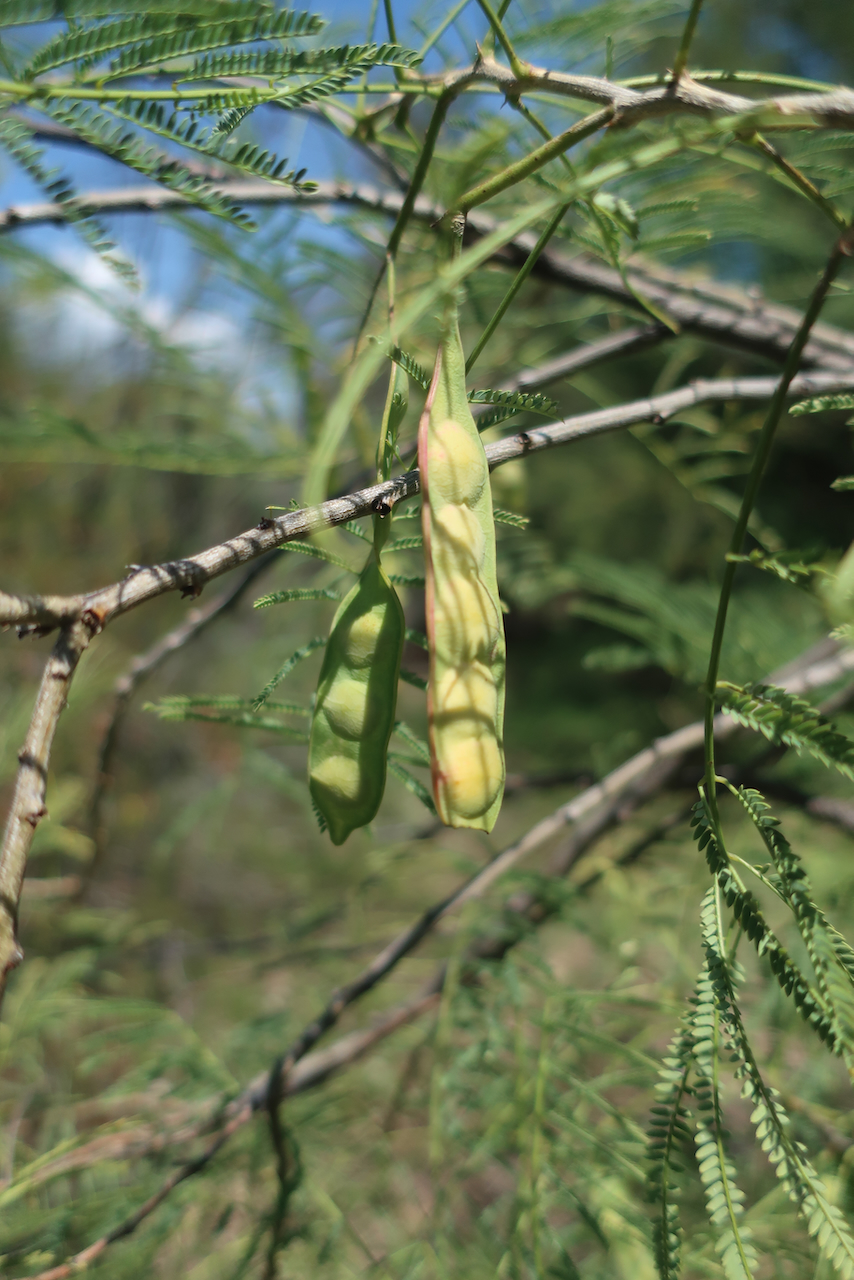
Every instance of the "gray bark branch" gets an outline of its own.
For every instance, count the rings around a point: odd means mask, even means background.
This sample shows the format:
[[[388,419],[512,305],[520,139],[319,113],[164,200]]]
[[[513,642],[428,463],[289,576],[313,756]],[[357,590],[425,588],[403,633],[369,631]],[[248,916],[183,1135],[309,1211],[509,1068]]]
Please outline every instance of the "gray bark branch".
[[[689,281],[677,272],[636,261],[627,268],[627,278],[634,289],[665,311],[683,331],[776,360],[783,359],[801,318],[796,310],[747,293],[733,286]],[[308,208],[343,203],[396,217],[404,201],[403,194],[361,184],[320,182],[315,193],[299,193],[289,188],[254,179],[233,179],[215,184],[222,193],[244,205],[295,205]],[[573,255],[551,244],[542,252],[531,275],[580,292],[600,294],[634,311],[643,310],[617,270],[585,254]],[[81,208],[104,214],[155,212],[192,207],[184,197],[167,189],[149,185],[85,193],[79,199]],[[849,369],[854,363],[854,335],[829,324],[816,323],[804,353],[804,363],[830,369]],[[50,201],[12,206],[0,213],[0,232],[47,223],[58,224],[67,221],[66,209]],[[493,257],[517,270],[526,260],[537,239],[533,233],[520,234]],[[490,233],[498,223],[480,210],[468,214],[466,238],[470,242]],[[444,209],[422,196],[416,200],[412,217],[429,225],[441,218]]]
[[[151,599],[174,590],[196,596],[207,582],[292,540],[306,538],[319,531],[397,504],[419,493],[419,472],[415,470],[310,508],[287,513],[275,519],[262,519],[258,526],[185,559],[152,566],[136,566],[126,579],[89,593],[67,596],[21,596],[0,591],[0,626],[17,625],[22,632],[43,632],[80,618],[95,632],[112,620]],[[707,402],[765,400],[772,395],[779,381],[775,376],[698,380],[672,392],[567,418],[556,423],[523,431],[485,446],[490,469],[536,452],[647,421],[662,421],[690,407]],[[854,367],[845,375],[828,372],[804,373],[793,379],[789,392],[791,398],[854,390]]]

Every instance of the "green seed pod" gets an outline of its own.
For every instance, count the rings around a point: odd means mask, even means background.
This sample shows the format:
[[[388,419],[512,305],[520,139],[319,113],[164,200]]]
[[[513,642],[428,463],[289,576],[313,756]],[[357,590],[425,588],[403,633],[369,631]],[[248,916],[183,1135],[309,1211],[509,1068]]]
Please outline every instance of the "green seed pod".
[[[439,816],[447,826],[492,830],[501,806],[504,785],[503,720],[506,658],[502,616],[497,587],[494,525],[487,459],[466,397],[464,358],[455,311],[451,312],[441,343],[429,393],[419,429],[419,464],[423,497],[423,527],[426,569],[426,616],[430,658],[428,713],[434,798]]]
[[[378,553],[373,551],[356,585],[344,599],[334,617],[321,671],[311,729],[308,762],[310,791],[315,804],[326,823],[333,843],[340,846],[353,830],[371,821],[379,808],[385,787],[387,748],[394,724],[399,671],[405,634],[404,616],[400,601],[380,563]]]

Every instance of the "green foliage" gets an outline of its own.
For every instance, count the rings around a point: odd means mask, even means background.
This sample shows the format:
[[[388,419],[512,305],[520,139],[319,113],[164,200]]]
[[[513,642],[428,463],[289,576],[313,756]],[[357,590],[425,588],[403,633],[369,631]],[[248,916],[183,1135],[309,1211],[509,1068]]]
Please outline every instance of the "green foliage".
[[[223,54],[208,54],[193,63],[187,75],[187,80],[206,80],[221,77],[255,75],[274,77],[342,70],[348,70],[355,74],[366,71],[373,66],[413,67],[420,61],[417,54],[394,43],[386,43],[303,50],[288,49],[253,51],[236,51]]]
[[[796,403],[789,408],[789,413],[793,416],[823,412],[831,410],[850,409],[854,408],[854,395],[846,394],[817,396]]]
[[[806,752],[825,765],[836,769],[848,778],[854,778],[854,743],[831,724],[805,700],[772,685],[756,684],[743,687],[723,682],[718,686],[722,705],[738,722],[762,734],[773,744],[792,746],[799,752]]]
[[[306,543],[298,540],[290,540],[282,546],[279,550],[296,552],[328,563],[352,573],[356,571],[346,561],[327,548],[310,543]]]
[[[47,113],[57,122],[73,130],[75,134],[111,158],[164,185],[207,212],[248,229],[254,226],[253,220],[226,197],[217,192],[208,180],[189,169],[173,156],[142,144],[134,134],[102,111],[73,101],[58,99],[46,106]]]
[[[208,697],[181,695],[163,699],[159,702],[146,704],[144,709],[152,712],[162,720],[171,721],[196,721],[207,723],[227,724],[244,728],[255,728],[275,732],[301,742],[308,742],[308,733],[267,714],[259,715],[254,701],[250,701],[228,696]],[[306,709],[292,704],[282,703],[265,699],[263,704],[268,711],[279,711],[286,714],[305,717],[310,714]]]
[[[837,1051],[841,1048],[834,1033],[829,1015],[819,992],[812,987],[773,931],[769,928],[758,900],[745,886],[737,874],[715,828],[716,824],[704,796],[695,805],[692,824],[699,848],[705,851],[706,860],[722,895],[742,931],[754,945],[759,956],[767,956],[772,973],[787,997],[791,998],[801,1016],[830,1048]]]
[[[747,555],[728,554],[727,559],[733,563],[743,563],[772,574],[783,581],[795,584],[802,584],[815,574],[827,572],[826,568],[817,563],[806,563],[797,557],[797,552],[774,555],[768,555],[758,549],[754,549]]]
[[[426,809],[435,817],[436,811],[432,797],[429,791],[420,780],[413,775],[405,768],[400,759],[394,752],[390,752],[388,758],[388,771],[398,779],[411,794],[415,796]]]
[[[428,389],[430,382],[430,376],[424,368],[408,353],[398,346],[392,346],[388,352],[389,359],[402,368],[406,374],[424,390]]]
[[[116,247],[96,219],[89,215],[78,199],[71,183],[55,169],[46,170],[43,163],[44,151],[34,144],[32,131],[20,120],[0,117],[0,145],[18,162],[46,193],[64,209],[68,217],[83,233],[90,246],[98,253],[108,257],[111,263],[126,280],[135,281],[136,275],[131,265],[114,252]]]
[[[233,44],[314,34],[325,25],[321,17],[284,9],[276,11],[271,5],[256,3],[252,0],[233,0],[229,3],[214,3],[206,17],[191,13],[176,12],[171,15],[140,14],[128,19],[75,29],[57,35],[37,52],[23,72],[23,78],[29,78],[71,62],[80,62],[79,70],[87,70],[94,66],[108,53],[123,50],[110,64],[110,74],[117,75],[139,70],[186,54]]]
[[[341,593],[332,589],[312,587],[313,588],[292,588],[270,593],[255,600],[254,608],[265,608],[274,604],[291,602],[295,600],[313,600],[322,599],[341,600]]]
[[[293,670],[299,663],[317,649],[326,646],[326,636],[317,636],[295,651],[282,665],[252,702],[252,708],[256,713],[267,702],[271,693]]]
[[[468,392],[468,402],[475,404],[492,404],[515,412],[532,411],[547,416],[552,416],[558,409],[557,403],[541,393],[508,392],[489,389],[482,389]]]
[[[189,284],[173,313],[233,318],[235,375],[197,358],[136,303],[79,283],[10,235],[4,239],[0,359],[1,536],[12,591],[84,590],[229,536],[275,499],[294,510],[310,450],[341,427],[329,464],[342,494],[411,456],[377,444],[384,354],[426,391],[444,296],[455,289],[466,352],[472,353],[568,182],[590,183],[553,232],[554,267],[544,260],[523,283],[483,352],[495,387],[653,315],[671,327],[667,342],[580,371],[545,395],[470,391],[483,430],[524,411],[559,418],[663,393],[694,379],[767,374],[772,351],[670,320],[668,296],[713,317],[730,306],[748,330],[763,301],[717,280],[727,262],[785,305],[802,308],[831,238],[825,212],[739,136],[669,116],[606,130],[493,196],[484,212],[495,228],[488,244],[474,227],[455,266],[432,213],[501,174],[578,117],[581,101],[525,92],[517,103],[464,84],[428,153],[423,140],[440,81],[483,51],[507,60],[475,6],[388,11],[395,33],[337,24],[316,43],[323,19],[263,3],[2,2],[5,107],[0,143],[103,254],[126,268],[80,185],[52,169],[39,115],[74,131],[63,165],[76,179],[80,154],[107,156],[218,219],[169,214]],[[555,850],[573,863],[564,881],[532,858],[454,915],[369,997],[371,1015],[348,1011],[340,1045],[429,982],[442,996],[435,1022],[412,1022],[315,1091],[287,1098],[274,1142],[260,1116],[90,1268],[93,1276],[302,1274],[592,1279],[813,1274],[820,1253],[844,1276],[854,1273],[844,1141],[851,1133],[846,1074],[854,1055],[852,888],[845,834],[822,821],[853,776],[850,740],[804,700],[756,682],[821,635],[824,611],[807,593],[850,538],[850,512],[827,487],[846,488],[847,440],[800,415],[852,408],[847,393],[794,405],[748,523],[761,548],[728,556],[763,572],[739,574],[721,650],[721,705],[778,751],[750,765],[786,798],[786,835],[752,786],[707,787],[693,818],[701,857],[683,830],[699,760],[685,761],[668,794],[631,796],[589,844],[585,817]],[[304,779],[315,652],[354,565],[335,540],[286,543],[270,588],[151,673],[150,718],[122,700],[98,817],[88,796],[112,682],[157,640],[139,610],[92,642],[62,722],[20,922],[27,960],[12,982],[2,1030],[0,1241],[3,1274],[23,1277],[58,1266],[131,1217],[213,1132],[232,1102],[403,929],[544,819],[561,826],[580,777],[600,777],[657,738],[698,718],[728,539],[763,414],[736,399],[517,461],[492,473],[496,521],[527,533],[497,543],[509,638],[508,801],[493,841],[440,831],[427,785],[423,667],[402,671],[387,798],[372,828],[354,834],[343,858],[316,829]],[[539,65],[666,86],[686,14],[674,0],[520,4],[501,13],[515,51]],[[740,48],[748,20],[727,1],[705,8],[688,68],[758,66],[735,92],[776,93],[805,59],[828,58],[828,77],[851,81],[844,39],[824,49],[811,12],[784,14],[791,43]],[[270,145],[297,112],[309,157],[331,129],[341,179],[404,191],[425,200],[401,229],[392,272],[378,280],[393,219],[380,209],[299,203],[312,184]],[[850,191],[852,137],[838,128],[775,131],[773,142],[831,200]],[[422,544],[411,503],[382,524],[405,597],[408,642],[424,648]],[[25,730],[34,651],[26,644],[0,681],[0,751],[10,773]],[[73,300],[97,306],[119,335],[112,347],[64,356],[45,321]],[[227,173],[290,186],[285,208],[250,217],[217,189]],[[565,288],[560,262],[606,267],[601,292]],[[644,1139],[656,1054],[683,1007]],[[825,319],[850,330],[854,313],[843,275]],[[758,743],[741,736],[719,773],[734,777]],[[843,568],[831,605],[832,621],[846,623]],[[684,904],[702,899],[700,935],[687,922]],[[255,689],[273,672],[258,697],[192,690]],[[373,542],[363,521],[343,531]],[[842,775],[823,785],[816,764]]]

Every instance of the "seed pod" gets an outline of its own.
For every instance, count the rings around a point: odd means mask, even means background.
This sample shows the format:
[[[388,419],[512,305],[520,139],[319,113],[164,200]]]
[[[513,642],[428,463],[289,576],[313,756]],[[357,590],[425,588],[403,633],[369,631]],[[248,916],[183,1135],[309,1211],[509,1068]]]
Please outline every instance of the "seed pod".
[[[314,803],[325,821],[333,844],[341,845],[353,830],[371,821],[379,808],[385,787],[387,750],[394,723],[399,671],[406,628],[401,604],[374,550],[355,586],[342,602],[334,618],[321,670],[309,744],[309,786]]]
[[[465,364],[456,316],[452,311],[440,345],[429,394],[419,429],[419,464],[423,497],[423,524],[426,570],[426,607],[430,660],[428,715],[434,797],[438,813],[447,826],[492,830],[501,805],[504,785],[503,722],[506,652],[497,583],[495,540],[489,473],[485,454],[465,393]]]

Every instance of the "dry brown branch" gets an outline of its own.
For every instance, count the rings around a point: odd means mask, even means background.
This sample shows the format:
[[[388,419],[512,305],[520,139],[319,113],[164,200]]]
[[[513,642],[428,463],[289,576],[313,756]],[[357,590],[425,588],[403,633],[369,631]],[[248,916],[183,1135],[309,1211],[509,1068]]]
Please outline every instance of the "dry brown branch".
[[[543,251],[533,269],[533,276],[579,291],[601,294],[637,312],[637,292],[665,311],[681,330],[778,360],[783,358],[800,321],[799,312],[730,286],[692,281],[682,274],[636,260],[627,271],[628,288],[619,271],[586,254],[573,255],[551,244]],[[305,193],[259,180],[233,179],[218,184],[218,189],[244,205],[294,204],[305,207],[351,204],[395,217],[400,212],[404,197],[399,193],[361,184],[321,182],[314,193]],[[84,193],[80,203],[100,213],[151,212],[190,207],[179,194],[151,185]],[[804,353],[805,364],[844,370],[854,364],[854,335],[824,322],[815,325]],[[0,213],[0,233],[18,227],[67,221],[64,207],[49,202],[13,206]],[[493,259],[518,269],[527,258],[536,241],[536,235],[524,232],[495,254]],[[466,242],[472,242],[494,231],[497,224],[489,215],[474,211],[467,219]],[[413,207],[413,218],[431,225],[442,215],[443,208],[420,196]]]
[[[401,77],[394,95],[377,110],[408,97],[456,95],[481,86],[495,87],[506,99],[515,100],[530,92],[545,93],[610,109],[624,127],[646,120],[679,113],[715,119],[731,118],[735,128],[749,131],[820,127],[846,130],[854,128],[854,92],[841,86],[825,92],[799,92],[756,99],[720,90],[683,72],[676,82],[671,75],[650,87],[638,89],[600,77],[567,74],[523,63],[517,72],[480,53],[474,65],[432,75],[421,75],[410,69]],[[44,81],[23,86],[22,105],[38,110],[41,102],[77,96],[67,82]],[[254,76],[240,76],[240,85],[255,85],[261,101],[276,98],[265,78]]]

